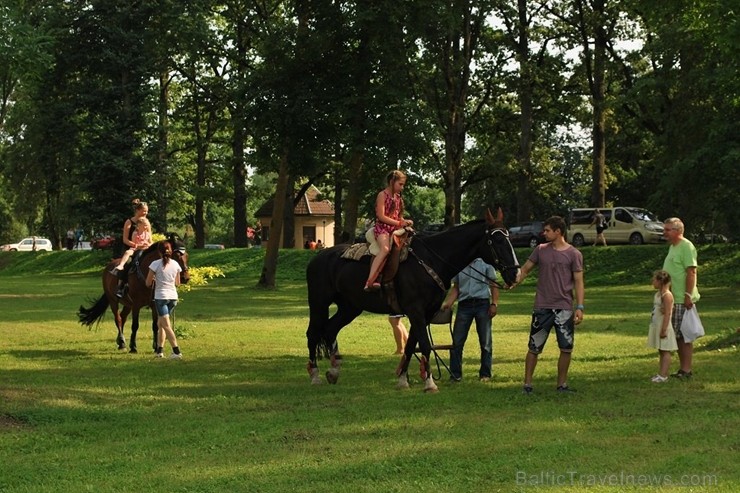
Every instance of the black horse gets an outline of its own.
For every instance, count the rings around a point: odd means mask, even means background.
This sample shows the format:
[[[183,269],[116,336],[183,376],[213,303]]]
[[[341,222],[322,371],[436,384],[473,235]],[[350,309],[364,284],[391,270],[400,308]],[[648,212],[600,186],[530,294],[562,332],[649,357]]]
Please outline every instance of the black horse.
[[[411,241],[408,258],[399,265],[393,284],[399,306],[410,321],[409,337],[404,354],[397,370],[399,388],[408,388],[408,366],[418,343],[421,354],[421,374],[425,382],[425,391],[436,392],[437,388],[431,376],[429,361],[431,345],[425,328],[440,307],[452,278],[477,257],[494,266],[501,274],[506,285],[513,285],[519,273],[519,264],[503,224],[503,214],[499,208],[496,219],[487,211],[485,220],[474,221],[437,234],[424,237],[416,236]],[[394,312],[387,300],[384,289],[379,292],[364,292],[364,283],[368,275],[370,258],[366,257],[359,261],[342,258],[349,245],[344,244],[321,251],[307,266],[308,299],[310,312],[310,319],[306,335],[309,354],[308,369],[312,384],[321,383],[317,362],[317,351],[321,344],[330,352],[331,368],[326,373],[327,381],[335,384],[338,378],[341,360],[336,341],[339,331],[364,311],[387,314]],[[330,304],[336,304],[337,312],[329,318]]]
[[[141,309],[147,307],[151,308],[152,314],[153,349],[156,350],[158,329],[156,310],[152,307],[153,301],[153,288],[146,287],[145,280],[151,263],[160,257],[157,248],[158,243],[155,243],[142,253],[137,263],[131,265],[128,275],[128,289],[125,296],[121,300],[116,296],[118,277],[111,273],[111,269],[118,264],[118,259],[114,259],[106,265],[102,272],[103,293],[91,307],[80,306],[78,316],[80,323],[89,327],[102,318],[109,306],[114,316],[117,332],[116,342],[119,350],[126,349],[126,344],[124,334],[124,328],[129,312],[132,316],[131,336],[129,347],[131,353],[137,353],[137,343],[136,339],[139,326],[139,313]],[[173,260],[179,263],[182,270],[180,274],[181,283],[188,283],[190,276],[187,263],[188,257],[184,244],[175,235],[171,235],[169,239],[164,241],[170,242],[173,252]],[[124,308],[119,311],[119,305]]]

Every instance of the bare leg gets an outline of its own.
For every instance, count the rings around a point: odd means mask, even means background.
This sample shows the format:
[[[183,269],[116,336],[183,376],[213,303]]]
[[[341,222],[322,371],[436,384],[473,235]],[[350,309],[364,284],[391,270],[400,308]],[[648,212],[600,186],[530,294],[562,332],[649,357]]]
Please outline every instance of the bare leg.
[[[389,322],[392,328],[393,333],[396,344],[396,350],[394,354],[403,354],[406,342],[408,338],[408,333],[400,317],[393,317],[389,317]]]
[[[524,386],[531,386],[533,377],[533,374],[537,364],[538,359],[538,355],[532,352],[528,352],[525,359],[525,367]]]
[[[692,368],[693,358],[693,343],[684,342],[683,338],[677,338],[678,352],[679,359],[680,363],[680,369],[687,373],[691,372]]]
[[[663,377],[668,377],[669,370],[671,362],[671,354],[669,351],[665,351],[659,350],[659,375]]]
[[[163,333],[167,338],[172,348],[178,347],[176,336],[174,332],[171,327],[169,314],[159,317],[160,335],[160,348],[163,344],[163,339],[161,335]]]
[[[390,238],[388,234],[381,234],[375,239],[380,249],[379,253],[374,257],[366,284],[369,285],[375,282],[379,274],[386,257],[390,251]]]
[[[558,387],[566,385],[569,367],[571,360],[571,353],[569,352],[561,351],[558,362]]]

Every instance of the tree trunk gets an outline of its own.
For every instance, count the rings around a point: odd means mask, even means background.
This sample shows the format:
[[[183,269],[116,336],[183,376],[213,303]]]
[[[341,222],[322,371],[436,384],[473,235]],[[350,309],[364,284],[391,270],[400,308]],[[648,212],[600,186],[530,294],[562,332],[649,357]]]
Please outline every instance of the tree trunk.
[[[521,111],[520,122],[520,139],[517,159],[518,165],[516,202],[517,200],[517,222],[522,222],[531,219],[530,189],[529,184],[531,176],[531,165],[533,114],[533,90],[532,63],[529,42],[527,14],[527,0],[518,0],[518,26],[517,55],[520,67],[519,98]]]
[[[286,144],[280,162],[272,216],[270,224],[270,235],[267,245],[262,272],[258,284],[259,287],[274,289],[276,286],[276,274],[281,235],[283,227],[283,220],[286,201],[284,199],[288,193],[289,172],[288,163],[289,157]]]
[[[606,125],[606,81],[605,64],[607,48],[607,36],[602,22],[596,22],[594,45],[594,62],[592,95],[593,101],[593,119],[592,138],[593,142],[592,171],[592,188],[591,205],[595,207],[605,207],[606,175],[606,141],[605,137]],[[593,5],[595,15],[597,19],[605,19],[604,0],[596,0]]]
[[[233,220],[234,227],[233,232],[234,246],[239,247],[247,247],[247,242],[246,230],[247,228],[247,202],[246,179],[247,172],[244,157],[244,141],[245,137],[244,120],[241,110],[237,109],[232,120],[233,133],[232,136],[232,176],[234,192],[233,203]],[[240,100],[235,103],[241,105]]]
[[[168,109],[169,87],[169,71],[165,70],[159,73],[158,125],[157,134],[157,165],[158,173],[155,175],[159,182],[157,207],[160,218],[160,225],[162,232],[168,232],[169,186],[169,162],[167,153],[168,145],[169,124]]]

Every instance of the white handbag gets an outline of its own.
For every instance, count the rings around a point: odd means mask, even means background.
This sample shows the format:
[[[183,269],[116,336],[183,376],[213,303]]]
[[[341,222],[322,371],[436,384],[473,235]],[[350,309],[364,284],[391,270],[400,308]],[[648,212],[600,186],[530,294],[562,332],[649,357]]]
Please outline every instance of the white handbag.
[[[695,304],[692,308],[685,311],[681,325],[680,330],[683,336],[683,341],[689,343],[705,335],[704,329],[697,310],[696,306]]]

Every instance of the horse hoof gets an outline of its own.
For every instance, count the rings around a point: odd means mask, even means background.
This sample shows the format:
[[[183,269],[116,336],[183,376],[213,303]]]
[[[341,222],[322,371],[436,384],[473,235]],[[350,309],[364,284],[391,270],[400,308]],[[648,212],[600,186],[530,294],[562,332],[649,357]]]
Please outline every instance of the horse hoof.
[[[323,384],[319,376],[319,370],[317,366],[313,365],[309,362],[306,367],[309,375],[310,379],[312,385],[318,385]]]
[[[410,386],[408,380],[407,373],[404,372],[399,376],[396,388],[400,390],[406,390],[410,388]]]
[[[332,367],[327,371],[325,375],[327,380],[330,384],[336,384],[338,380],[340,371],[338,367]]]
[[[129,351],[130,354],[137,354],[138,352],[136,348],[131,348]]]
[[[425,386],[424,391],[426,393],[435,393],[439,392],[439,390],[436,384],[433,379],[433,378],[429,377],[425,382]]]
[[[117,349],[120,350],[125,350],[126,348],[126,346],[124,345],[119,345]]]

